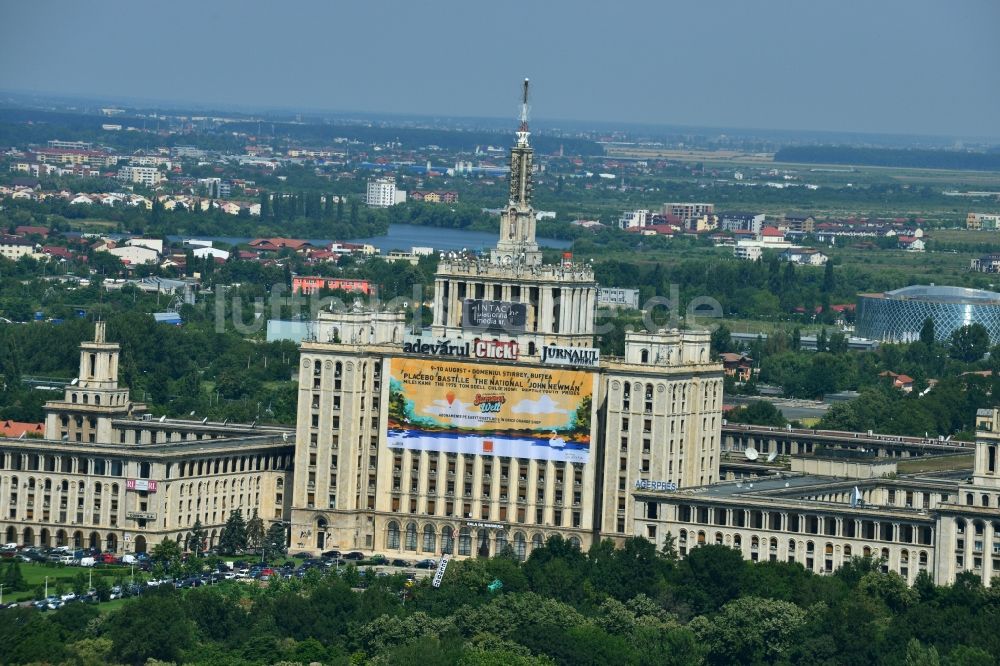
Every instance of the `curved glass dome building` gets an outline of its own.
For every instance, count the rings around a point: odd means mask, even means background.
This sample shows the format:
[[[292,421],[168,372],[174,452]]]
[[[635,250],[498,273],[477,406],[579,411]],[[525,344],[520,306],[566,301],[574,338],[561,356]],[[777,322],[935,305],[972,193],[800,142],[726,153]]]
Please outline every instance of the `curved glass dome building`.
[[[929,317],[934,321],[937,340],[947,340],[955,329],[975,323],[983,325],[989,333],[992,345],[1000,343],[1000,293],[963,287],[914,285],[883,293],[861,294],[857,305],[856,336],[886,342],[908,342],[917,340],[924,321]]]

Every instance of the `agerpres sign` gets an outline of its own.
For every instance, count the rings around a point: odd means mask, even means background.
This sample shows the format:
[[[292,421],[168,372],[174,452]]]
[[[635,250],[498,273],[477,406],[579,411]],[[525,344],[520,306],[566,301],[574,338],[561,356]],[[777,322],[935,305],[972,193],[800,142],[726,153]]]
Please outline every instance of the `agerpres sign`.
[[[435,338],[420,336],[411,336],[406,338],[403,344],[404,353],[438,356],[465,358],[473,358],[483,360],[499,360],[512,361],[518,359],[519,351],[519,344],[515,341],[506,341],[478,338],[471,341],[465,340],[453,340],[446,338]]]
[[[149,492],[153,493],[157,492],[157,481],[145,479],[126,479],[126,490],[131,491]]]
[[[636,481],[635,489],[640,490],[650,490],[673,491],[677,491],[677,484],[669,481],[653,480],[643,480],[641,479]]]
[[[130,520],[145,520],[147,521],[156,519],[157,514],[150,512],[126,512],[126,518]]]
[[[508,332],[523,332],[526,326],[527,310],[525,304],[512,302],[476,299],[464,299],[463,304],[463,326],[470,329],[489,330]]]
[[[551,345],[541,347],[541,363],[556,365],[564,365],[588,367],[598,367],[600,361],[599,350],[595,348],[571,347]]]

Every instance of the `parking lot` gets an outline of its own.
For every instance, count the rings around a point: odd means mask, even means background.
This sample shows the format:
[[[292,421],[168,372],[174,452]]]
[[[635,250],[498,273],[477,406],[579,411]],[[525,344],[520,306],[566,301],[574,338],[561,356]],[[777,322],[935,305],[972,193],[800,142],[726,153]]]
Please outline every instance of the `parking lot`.
[[[435,559],[415,560],[389,559],[383,556],[354,553],[341,554],[333,551],[318,557],[301,555],[268,563],[253,559],[205,557],[203,571],[185,576],[153,575],[163,570],[146,555],[123,559],[108,554],[81,552],[67,554],[66,549],[5,549],[0,560],[0,566],[17,561],[28,590],[5,590],[2,607],[32,606],[41,611],[55,610],[71,603],[92,603],[104,605],[131,597],[139,596],[163,585],[184,589],[223,584],[253,584],[268,585],[271,581],[303,578],[312,572],[319,576],[342,575],[352,568],[358,570],[358,578],[351,583],[363,589],[371,577],[402,575],[414,582],[432,575],[437,565]]]

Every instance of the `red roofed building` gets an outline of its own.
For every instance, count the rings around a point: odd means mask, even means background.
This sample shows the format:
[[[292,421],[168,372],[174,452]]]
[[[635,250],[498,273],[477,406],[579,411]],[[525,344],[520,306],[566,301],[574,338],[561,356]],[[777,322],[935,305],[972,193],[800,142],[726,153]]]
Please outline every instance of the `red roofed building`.
[[[65,260],[71,260],[75,257],[71,251],[64,247],[54,246],[43,246],[42,252],[47,255]]]
[[[275,252],[285,249],[290,249],[296,252],[300,252],[313,247],[309,242],[305,240],[282,238],[259,238],[251,241],[249,245],[258,251]]]
[[[311,294],[316,293],[323,289],[338,290],[368,294],[372,291],[369,280],[355,279],[298,276],[292,278],[292,289],[293,293]]]
[[[0,436],[9,438],[32,437],[43,437],[44,433],[44,423],[20,422],[9,420],[0,421]]]
[[[38,226],[19,226],[15,228],[15,235],[19,236],[36,235],[46,238],[49,233],[49,228]]]
[[[736,353],[723,353],[719,355],[724,367],[724,373],[728,376],[734,377],[738,381],[745,382],[750,380],[753,370],[753,361],[752,357],[742,354]]]
[[[784,241],[784,232],[774,227],[766,226],[761,229],[760,236],[760,240],[765,243],[776,241]]]
[[[898,389],[906,393],[912,392],[914,379],[904,374],[899,374],[889,371],[884,371],[878,374],[881,377],[886,377],[891,379],[894,388]]]

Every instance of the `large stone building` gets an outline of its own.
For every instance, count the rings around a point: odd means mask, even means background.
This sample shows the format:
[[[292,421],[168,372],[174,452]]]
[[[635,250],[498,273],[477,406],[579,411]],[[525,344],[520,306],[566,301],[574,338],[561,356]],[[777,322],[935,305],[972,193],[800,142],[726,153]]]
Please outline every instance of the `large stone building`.
[[[500,240],[488,257],[464,255],[441,260],[435,277],[432,326],[414,334],[403,313],[361,309],[320,315],[315,341],[302,343],[290,549],[313,552],[331,547],[429,556],[493,554],[509,543],[521,558],[551,534],[560,534],[584,547],[605,536],[620,540],[630,534],[633,515],[631,492],[637,481],[692,486],[717,481],[722,399],[722,366],[709,360],[708,333],[670,330],[627,334],[623,358],[602,357],[595,347],[596,284],[591,268],[566,257],[559,264],[545,264],[535,238],[535,217],[531,202],[533,170],[527,118],[523,117],[511,155],[509,201],[502,213]]]
[[[5,542],[33,546],[95,547],[112,553],[143,552],[166,537],[182,539],[200,519],[212,547],[228,517],[237,507],[248,517],[255,511],[266,521],[285,521],[290,505],[292,441],[288,430],[160,418],[154,420],[143,405],[131,401],[128,389],[117,385],[119,346],[106,340],[104,322],[96,323],[95,341],[82,343],[79,376],[66,386],[63,399],[46,403],[45,438],[0,439],[0,532]]]
[[[749,560],[798,562],[816,573],[830,573],[855,556],[870,556],[881,561],[882,570],[896,572],[912,583],[921,570],[928,572],[939,585],[954,582],[958,573],[971,572],[988,584],[1000,573],[1000,409],[979,411],[973,469],[911,473],[901,471],[905,458],[825,458],[814,455],[792,458],[790,470],[761,477],[708,484],[682,492],[646,489],[637,490],[633,530],[661,546],[672,537],[681,557],[702,544],[723,544],[737,549]],[[753,459],[779,440],[758,440]],[[886,445],[909,444],[901,439],[885,437]],[[841,433],[846,437],[863,438],[863,433]]]

